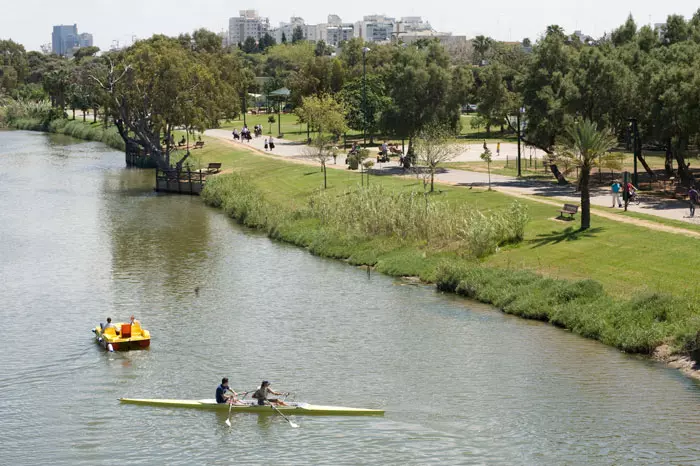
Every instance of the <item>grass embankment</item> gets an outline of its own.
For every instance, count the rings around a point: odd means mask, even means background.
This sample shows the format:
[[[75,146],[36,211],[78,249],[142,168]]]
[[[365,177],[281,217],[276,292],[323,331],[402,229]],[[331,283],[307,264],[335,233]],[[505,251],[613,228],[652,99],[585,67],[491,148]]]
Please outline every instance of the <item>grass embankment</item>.
[[[696,287],[688,282],[688,271],[692,270],[700,257],[700,242],[695,239],[593,217],[593,229],[580,234],[573,225],[553,220],[557,213],[552,206],[524,200],[530,219],[522,242],[504,245],[495,253],[479,261],[459,244],[422,237],[405,238],[387,231],[371,234],[359,226],[362,209],[348,200],[360,179],[358,174],[347,171],[328,170],[329,189],[323,196],[337,199],[333,208],[359,209],[355,215],[337,215],[346,225],[323,221],[317,209],[309,207],[322,186],[322,175],[317,167],[292,163],[239,150],[219,141],[208,139],[206,148],[197,153],[203,163],[218,161],[237,173],[210,179],[202,198],[211,205],[219,206],[246,225],[265,230],[271,237],[309,248],[315,254],[348,260],[351,264],[375,266],[378,271],[395,276],[415,276],[438,285],[441,290],[455,292],[494,305],[508,313],[549,322],[630,352],[648,353],[660,344],[669,343],[678,351],[693,349],[700,324],[700,295]],[[440,201],[452,206],[482,211],[487,215],[502,211],[512,204],[512,198],[496,192],[441,186],[441,193],[431,197],[431,202]],[[422,191],[422,184],[412,179],[372,176],[371,186],[380,185],[385,192],[406,193]]]
[[[125,146],[123,140],[118,133],[115,127],[104,128],[103,122],[90,123],[77,120],[61,119],[51,121],[47,124],[38,119],[27,118],[25,119],[20,119],[12,123],[12,127],[20,130],[41,131],[62,134],[84,140],[101,142],[113,148],[120,150],[125,150]]]

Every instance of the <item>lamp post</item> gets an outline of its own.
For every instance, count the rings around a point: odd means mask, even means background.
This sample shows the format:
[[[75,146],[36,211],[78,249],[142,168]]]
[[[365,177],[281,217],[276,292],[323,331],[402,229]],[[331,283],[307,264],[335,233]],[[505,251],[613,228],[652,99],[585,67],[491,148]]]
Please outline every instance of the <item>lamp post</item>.
[[[521,166],[521,147],[522,131],[521,116],[526,110],[522,107],[518,109],[517,118],[517,143],[518,147],[517,166],[517,177],[522,177]]]
[[[362,112],[363,118],[363,144],[366,148],[367,140],[366,142],[367,122],[366,94],[366,54],[371,50],[367,47],[362,48],[363,60],[363,102],[362,106],[363,106]]]

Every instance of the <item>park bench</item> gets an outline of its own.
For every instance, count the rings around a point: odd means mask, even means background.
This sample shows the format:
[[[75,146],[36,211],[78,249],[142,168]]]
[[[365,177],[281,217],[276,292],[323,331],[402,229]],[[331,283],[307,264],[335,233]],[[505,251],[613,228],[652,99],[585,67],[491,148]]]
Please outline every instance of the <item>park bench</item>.
[[[207,169],[207,173],[213,174],[211,173],[217,173],[220,171],[222,164],[223,163],[209,163]]]
[[[194,149],[203,148],[205,143],[203,142],[205,141],[197,141],[194,146]]]
[[[564,214],[568,214],[570,219],[573,219],[575,214],[578,213],[579,206],[578,205],[570,204],[564,204],[563,208],[559,211],[560,213],[559,218],[563,218]]]

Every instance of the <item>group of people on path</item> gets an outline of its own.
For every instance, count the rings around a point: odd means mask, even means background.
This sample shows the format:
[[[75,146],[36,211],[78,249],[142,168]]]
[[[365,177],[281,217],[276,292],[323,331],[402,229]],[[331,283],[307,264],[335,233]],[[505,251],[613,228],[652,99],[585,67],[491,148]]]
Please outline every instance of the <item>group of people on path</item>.
[[[284,406],[288,406],[283,400],[269,398],[270,395],[281,396],[290,395],[287,393],[277,392],[271,389],[269,381],[264,380],[258,388],[253,392],[252,397],[257,400],[257,405],[261,406],[265,405]],[[245,405],[249,404],[239,400],[239,394],[229,387],[229,378],[224,377],[219,385],[216,389],[216,402],[220,404]],[[244,392],[242,398],[246,396],[248,392]]]
[[[621,208],[623,207],[623,201],[622,194],[626,191],[628,202],[634,199],[637,194],[637,189],[633,184],[628,182],[624,189],[621,183],[618,180],[614,180],[611,186],[612,196],[612,209],[616,205]],[[700,194],[697,190],[694,185],[691,185],[688,191],[688,200],[689,204],[690,218],[694,217],[696,207],[700,202]]]
[[[233,129],[232,133],[234,141],[239,140],[242,142],[248,142],[252,140],[251,132],[247,126],[248,125],[244,125],[239,134],[238,128]],[[265,138],[264,149],[272,151],[275,147],[274,141],[271,135],[269,138]],[[263,131],[262,125],[255,125],[253,130],[256,138],[262,135]]]
[[[622,184],[618,180],[614,180],[611,186],[612,196],[612,208],[615,208],[616,203],[619,208],[623,208],[623,199],[622,195],[625,191],[627,194],[627,200],[630,201],[637,195],[637,188],[630,182],[623,188]]]

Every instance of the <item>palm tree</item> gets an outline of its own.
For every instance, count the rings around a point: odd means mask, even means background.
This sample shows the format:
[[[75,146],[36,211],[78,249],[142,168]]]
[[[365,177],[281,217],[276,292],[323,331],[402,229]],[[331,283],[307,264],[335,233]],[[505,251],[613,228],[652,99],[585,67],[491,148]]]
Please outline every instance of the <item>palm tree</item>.
[[[472,44],[474,51],[479,59],[477,64],[481,64],[485,58],[486,54],[492,46],[493,40],[489,37],[479,35],[472,40]]]
[[[586,120],[582,120],[574,123],[566,132],[566,139],[564,148],[561,152],[561,156],[570,160],[579,167],[579,188],[581,195],[581,231],[590,228],[590,196],[589,183],[591,170],[598,159],[617,143],[616,139],[610,131],[604,130],[598,130],[596,123]]]

